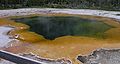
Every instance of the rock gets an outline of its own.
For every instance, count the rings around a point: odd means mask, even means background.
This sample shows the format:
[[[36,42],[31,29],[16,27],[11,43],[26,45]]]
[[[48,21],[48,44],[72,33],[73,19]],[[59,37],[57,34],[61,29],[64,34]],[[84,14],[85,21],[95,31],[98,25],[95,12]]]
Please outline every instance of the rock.
[[[84,64],[120,64],[120,49],[113,49],[109,50],[103,49],[98,50],[94,51],[91,55],[85,56],[79,56],[76,58]]]

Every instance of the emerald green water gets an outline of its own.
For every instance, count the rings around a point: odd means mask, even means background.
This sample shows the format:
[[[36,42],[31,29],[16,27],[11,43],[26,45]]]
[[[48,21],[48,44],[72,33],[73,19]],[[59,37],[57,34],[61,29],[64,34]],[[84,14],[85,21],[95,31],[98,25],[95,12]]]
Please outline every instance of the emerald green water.
[[[52,40],[58,37],[70,35],[73,36],[83,36],[92,37],[103,38],[105,37],[104,32],[110,29],[111,27],[112,29],[112,27],[102,22],[95,20],[85,19],[81,18],[78,16],[36,16],[32,17],[28,17],[22,18],[12,19],[16,21],[16,22],[20,22],[26,24],[30,26],[30,31],[32,31],[44,36],[47,40],[48,39]]]

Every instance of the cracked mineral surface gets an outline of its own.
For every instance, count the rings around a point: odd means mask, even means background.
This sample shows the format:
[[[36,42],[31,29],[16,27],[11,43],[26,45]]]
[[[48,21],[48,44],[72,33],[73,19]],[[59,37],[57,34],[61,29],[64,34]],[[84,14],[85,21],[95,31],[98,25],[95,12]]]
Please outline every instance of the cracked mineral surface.
[[[111,50],[102,49],[94,51],[91,55],[85,56],[78,56],[78,58],[76,58],[84,64],[120,64],[120,49],[113,49]]]

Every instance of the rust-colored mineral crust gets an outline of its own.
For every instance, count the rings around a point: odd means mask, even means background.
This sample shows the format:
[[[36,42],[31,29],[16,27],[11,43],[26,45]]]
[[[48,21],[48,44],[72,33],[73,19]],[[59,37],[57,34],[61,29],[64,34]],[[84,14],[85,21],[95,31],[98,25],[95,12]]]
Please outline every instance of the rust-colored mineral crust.
[[[40,57],[30,53],[31,54],[24,54],[20,55],[31,59],[33,59],[47,64],[72,64],[70,60],[66,59],[60,59],[52,60],[54,59],[49,59],[45,58],[47,59],[43,58],[40,58]]]

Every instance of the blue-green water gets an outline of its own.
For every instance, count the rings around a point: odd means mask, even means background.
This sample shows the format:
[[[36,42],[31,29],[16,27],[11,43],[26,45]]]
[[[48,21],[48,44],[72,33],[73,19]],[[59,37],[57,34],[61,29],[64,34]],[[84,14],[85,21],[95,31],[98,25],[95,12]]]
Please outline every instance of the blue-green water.
[[[29,17],[21,18],[13,19],[17,22],[19,22],[24,23],[30,26],[30,31],[32,31],[44,36],[47,40],[48,39],[52,40],[58,37],[65,36],[69,36],[67,35],[74,36],[86,36],[91,37],[104,38],[105,36],[104,32],[110,29],[111,27],[112,29],[112,27],[102,22],[95,20],[85,19],[81,18],[78,16],[35,16],[33,17]]]

